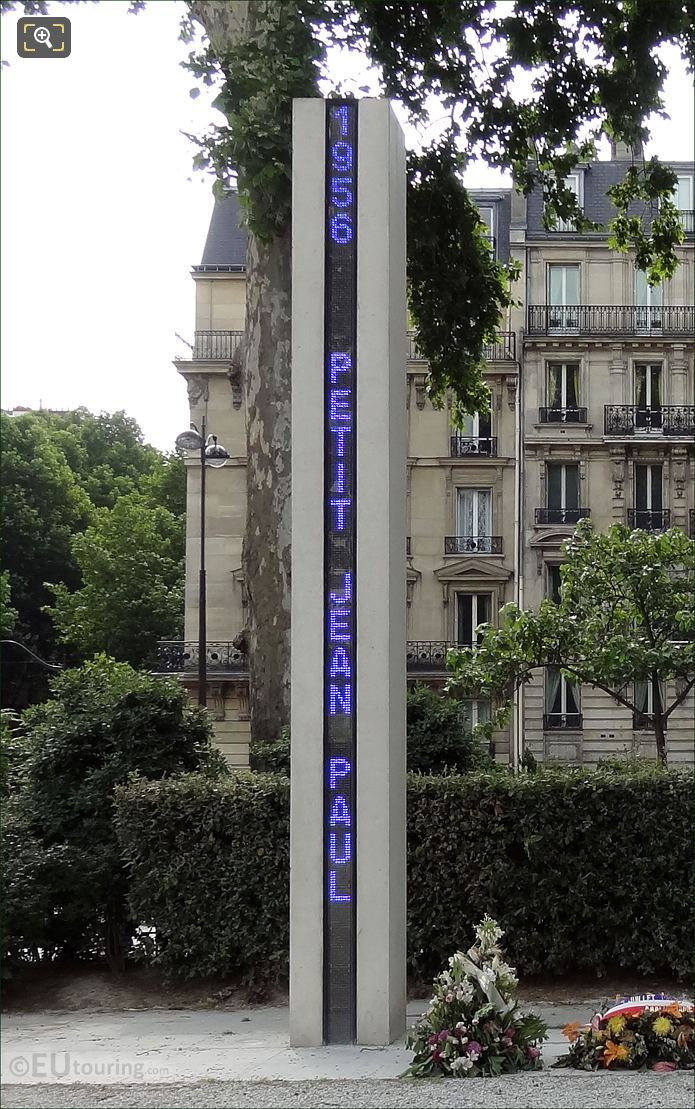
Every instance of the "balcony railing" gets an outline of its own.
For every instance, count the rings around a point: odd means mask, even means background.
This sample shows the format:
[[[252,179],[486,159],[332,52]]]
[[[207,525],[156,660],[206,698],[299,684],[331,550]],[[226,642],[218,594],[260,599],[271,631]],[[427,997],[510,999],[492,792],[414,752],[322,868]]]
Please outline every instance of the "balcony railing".
[[[450,457],[467,457],[473,455],[491,457],[497,457],[497,437],[470,437],[455,435],[450,437]]]
[[[506,331],[500,333],[498,341],[483,346],[483,356],[487,362],[498,361],[516,361],[516,336],[514,332]],[[409,361],[425,361],[424,356],[418,349],[414,330],[407,333],[408,343],[407,357]]]
[[[539,423],[543,424],[548,423],[587,423],[587,409],[584,407],[562,408],[540,407],[539,412]]]
[[[409,641],[406,645],[406,665],[408,674],[446,673],[446,658],[448,650],[457,646],[455,642],[443,641]]]
[[[477,554],[503,554],[503,540],[501,536],[446,536],[444,542],[444,555]]]
[[[674,405],[654,407],[642,407],[635,405],[604,405],[604,434],[609,435],[626,435],[656,433],[666,436],[691,438],[695,433],[695,405]]]
[[[581,519],[589,516],[591,511],[587,508],[555,508],[545,507],[545,508],[535,508],[535,524],[575,524]]]
[[[528,308],[528,335],[538,335],[564,333],[587,335],[630,335],[661,334],[692,336],[695,325],[695,307],[688,305],[654,307],[626,306],[568,306],[534,305]]]
[[[197,673],[198,668],[199,648],[198,642],[174,641],[160,641],[158,645],[158,672],[184,674],[188,672]],[[206,646],[207,672],[209,676],[219,675],[248,675],[249,663],[247,654],[238,649],[230,642],[208,642]]]
[[[406,556],[409,557],[411,556],[411,537],[407,535],[406,540]]]
[[[693,234],[695,231],[695,212],[692,210],[679,210],[679,220],[686,234]]]
[[[581,730],[583,726],[583,718],[581,713],[546,713],[543,717],[543,731],[558,730]]]
[[[642,510],[628,509],[627,516],[628,526],[633,529],[639,529],[652,532],[658,532],[668,529],[670,522],[670,509],[654,510]]]
[[[195,332],[193,350],[191,356],[192,360],[229,361],[234,357],[243,338],[243,331],[217,330]]]

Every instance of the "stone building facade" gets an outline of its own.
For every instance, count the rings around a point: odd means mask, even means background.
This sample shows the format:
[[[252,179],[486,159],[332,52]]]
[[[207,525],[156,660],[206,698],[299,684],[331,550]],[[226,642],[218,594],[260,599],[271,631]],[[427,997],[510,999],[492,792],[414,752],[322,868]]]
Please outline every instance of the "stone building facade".
[[[491,392],[491,415],[470,417],[463,432],[452,429],[449,408],[435,409],[426,396],[427,367],[410,335],[406,370],[408,419],[406,587],[407,591],[407,678],[441,686],[446,679],[445,654],[451,644],[470,643],[479,622],[497,622],[500,607],[511,600],[528,609],[558,590],[563,543],[580,517],[589,514],[600,531],[617,521],[656,530],[676,525],[694,533],[693,362],[694,344],[693,163],[674,164],[679,179],[677,199],[686,236],[677,273],[662,289],[650,289],[628,256],[610,250],[606,232],[578,233],[568,224],[546,232],[540,194],[523,198],[506,189],[473,191],[497,258],[519,260],[523,272],[498,341],[486,350],[486,376]],[[234,196],[216,204],[201,264],[192,269],[196,290],[196,331],[191,357],[175,364],[187,382],[193,423],[218,437],[232,456],[225,467],[207,474],[208,652],[210,699],[218,742],[233,766],[246,764],[248,744],[248,671],[243,650],[233,642],[246,622],[241,554],[246,508],[244,392],[238,353],[244,319],[245,240]],[[541,760],[593,765],[601,757],[655,753],[648,690],[643,690],[644,711],[634,716],[598,690],[571,688],[556,674],[539,675],[518,697],[509,729],[494,736],[497,760],[515,763],[525,745]],[[162,669],[178,672],[195,689],[200,492],[200,464],[188,461],[186,643],[164,645]],[[631,152],[618,145],[610,160],[583,164],[569,180],[587,217],[604,224],[612,217],[605,189],[623,176]],[[671,761],[693,761],[693,698],[688,699],[669,720],[668,744]],[[471,700],[462,710],[472,723],[485,718],[489,706]]]

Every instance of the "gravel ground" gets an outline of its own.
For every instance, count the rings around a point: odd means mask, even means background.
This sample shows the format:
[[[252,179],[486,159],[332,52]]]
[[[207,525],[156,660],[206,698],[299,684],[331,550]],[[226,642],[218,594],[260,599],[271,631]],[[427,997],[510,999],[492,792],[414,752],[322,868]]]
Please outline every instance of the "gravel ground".
[[[504,1109],[691,1109],[694,1101],[693,1074],[579,1074],[575,1072],[554,1072],[545,1074],[509,1076],[505,1078],[431,1081],[267,1082],[209,1082],[181,1085],[82,1086],[78,1085],[6,1086],[2,1088],[2,1109],[190,1109],[285,1109],[430,1109],[453,1107],[460,1109]]]

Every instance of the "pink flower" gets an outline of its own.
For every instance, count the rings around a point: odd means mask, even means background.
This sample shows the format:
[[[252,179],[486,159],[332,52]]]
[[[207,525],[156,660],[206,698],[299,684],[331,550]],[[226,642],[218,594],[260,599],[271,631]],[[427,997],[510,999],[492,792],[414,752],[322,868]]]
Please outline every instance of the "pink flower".
[[[599,1031],[601,1024],[601,1014],[597,1013],[592,1019],[591,1024],[591,1029],[594,1031]]]
[[[449,1034],[447,1030],[444,1030],[439,1033],[438,1038],[438,1042],[444,1042],[448,1040]]]
[[[438,1041],[438,1037],[436,1033],[432,1033],[428,1038],[427,1042],[429,1045],[433,1045],[437,1043]]]
[[[476,1041],[472,1041],[465,1047],[465,1052],[470,1056],[474,1056],[477,1058],[481,1054],[482,1048],[480,1044]]]
[[[526,1048],[526,1054],[529,1059],[536,1059],[540,1057],[541,1053],[540,1049],[531,1045]]]
[[[678,1065],[676,1062],[666,1061],[660,1061],[652,1065],[651,1070],[657,1072],[671,1072],[678,1069]]]

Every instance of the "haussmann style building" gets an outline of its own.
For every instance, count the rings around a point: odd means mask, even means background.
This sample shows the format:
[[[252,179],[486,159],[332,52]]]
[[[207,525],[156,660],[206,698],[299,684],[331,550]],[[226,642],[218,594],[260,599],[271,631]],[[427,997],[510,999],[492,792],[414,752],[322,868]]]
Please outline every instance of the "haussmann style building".
[[[676,201],[686,235],[675,277],[660,287],[650,287],[630,256],[610,250],[607,231],[578,233],[569,222],[545,231],[541,193],[524,198],[509,189],[472,191],[497,259],[520,261],[523,272],[498,341],[486,349],[486,377],[491,393],[491,414],[470,416],[463,431],[452,428],[450,409],[435,410],[426,395],[427,366],[410,334],[406,369],[408,418],[406,590],[408,680],[444,686],[446,651],[454,644],[472,644],[478,624],[497,621],[500,608],[510,600],[528,609],[559,593],[563,544],[581,518],[589,515],[598,531],[618,522],[654,531],[674,526],[695,531],[693,354],[695,344],[693,163],[676,163]],[[216,203],[201,263],[192,269],[196,293],[195,337],[190,356],[174,364],[187,383],[192,423],[219,437],[231,456],[223,468],[206,471],[207,633],[208,704],[214,716],[216,740],[232,766],[248,764],[248,664],[239,635],[247,620],[242,545],[246,516],[245,396],[238,350],[244,325],[246,242],[235,195]],[[556,672],[542,672],[518,694],[509,728],[494,735],[495,758],[515,763],[526,746],[539,761],[591,765],[603,758],[655,754],[649,685],[634,691],[639,712],[633,714],[598,689],[575,687]],[[193,455],[188,461],[188,488],[185,641],[161,645],[160,670],[179,674],[195,696],[196,687],[200,526],[200,464]],[[606,189],[623,178],[631,152],[617,143],[609,160],[582,164],[567,180],[586,216],[605,226],[613,215]],[[668,718],[668,760],[692,763],[694,706],[692,695]],[[471,699],[461,709],[472,725],[487,718],[489,704]]]

